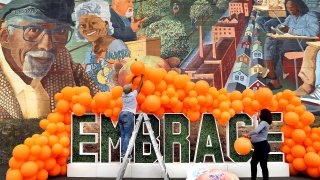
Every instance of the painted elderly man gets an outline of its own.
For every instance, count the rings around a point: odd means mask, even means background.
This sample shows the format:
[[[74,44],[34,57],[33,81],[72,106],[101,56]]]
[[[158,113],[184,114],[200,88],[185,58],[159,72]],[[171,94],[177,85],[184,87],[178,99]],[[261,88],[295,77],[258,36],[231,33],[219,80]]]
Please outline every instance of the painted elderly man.
[[[74,9],[74,0],[47,0],[43,1],[35,0],[13,0],[0,10],[0,16],[2,21],[0,33],[0,41],[1,45],[0,50],[0,101],[1,105],[0,110],[0,118],[5,119],[24,118],[24,119],[45,117],[50,112],[54,109],[54,95],[62,90],[65,86],[88,86],[92,93],[96,93],[98,88],[89,76],[87,76],[80,64],[72,62],[71,56],[65,47],[71,38],[73,22],[71,16]]]
[[[117,39],[121,39],[123,41],[133,41],[137,40],[137,36],[136,34],[142,27],[143,22],[147,20],[147,18],[144,18],[140,20],[137,20],[134,16],[133,18],[134,13],[133,8],[133,1],[131,0],[112,0],[112,3],[110,11],[111,13],[111,19],[112,25],[114,28],[114,32],[112,36]]]

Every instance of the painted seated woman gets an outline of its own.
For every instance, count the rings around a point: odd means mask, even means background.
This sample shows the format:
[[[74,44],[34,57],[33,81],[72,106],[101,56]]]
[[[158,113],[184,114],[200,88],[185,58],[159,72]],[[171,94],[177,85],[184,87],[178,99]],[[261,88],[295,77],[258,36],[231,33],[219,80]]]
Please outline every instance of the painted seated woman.
[[[94,80],[97,85],[99,85],[100,89],[104,91],[110,91],[114,86],[118,85],[117,78],[118,73],[122,66],[125,62],[125,58],[130,56],[130,52],[124,42],[111,36],[114,30],[111,23],[110,18],[111,17],[110,12],[109,4],[102,0],[92,0],[80,4],[76,7],[75,11],[76,23],[76,35],[78,40],[91,42],[91,46],[88,50],[86,55],[85,62],[86,71]]]

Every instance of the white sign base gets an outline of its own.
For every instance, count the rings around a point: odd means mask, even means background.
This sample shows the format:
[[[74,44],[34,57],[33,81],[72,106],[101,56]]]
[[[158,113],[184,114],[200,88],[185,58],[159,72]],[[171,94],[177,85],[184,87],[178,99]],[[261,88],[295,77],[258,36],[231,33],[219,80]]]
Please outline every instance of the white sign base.
[[[169,174],[170,178],[186,178],[187,173],[199,166],[204,166],[208,167],[222,170],[226,170],[235,174],[239,177],[251,177],[250,162],[244,163],[166,163],[166,167]],[[112,163],[71,163],[67,165],[67,177],[98,177],[115,178],[117,175],[120,168],[121,164],[120,162],[116,162]],[[160,167],[158,163],[129,163],[126,170],[124,177],[127,178],[162,178],[161,171]],[[271,177],[289,177],[289,164],[282,162],[268,162],[269,176]],[[261,169],[258,163],[258,177],[262,177]]]

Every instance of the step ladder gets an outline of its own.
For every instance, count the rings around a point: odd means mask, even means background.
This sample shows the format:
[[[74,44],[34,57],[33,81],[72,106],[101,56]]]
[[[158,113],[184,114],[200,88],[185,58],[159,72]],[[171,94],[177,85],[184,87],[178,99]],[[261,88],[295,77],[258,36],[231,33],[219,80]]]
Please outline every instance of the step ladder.
[[[143,119],[146,124],[146,126],[148,130],[150,138],[152,142],[152,145],[156,154],[157,159],[159,164],[160,165],[163,177],[166,180],[170,180],[163,158],[159,149],[159,146],[156,139],[154,135],[154,132],[151,125],[150,120],[147,114],[143,113],[140,113],[138,117],[131,137],[129,142],[127,150],[123,159],[123,161],[121,164],[121,166],[117,176],[116,180],[122,180],[126,170],[127,164],[128,166],[129,161],[128,157],[131,153],[134,146],[135,142],[139,129],[141,125]]]

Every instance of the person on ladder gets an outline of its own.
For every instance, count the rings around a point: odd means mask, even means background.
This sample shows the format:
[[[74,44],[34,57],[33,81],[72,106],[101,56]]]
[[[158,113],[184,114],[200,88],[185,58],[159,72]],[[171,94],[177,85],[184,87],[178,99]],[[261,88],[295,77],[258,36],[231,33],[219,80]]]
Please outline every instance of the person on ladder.
[[[136,90],[132,90],[132,86],[134,79],[138,76],[134,76],[131,81],[131,84],[128,84],[123,87],[122,100],[122,110],[120,113],[118,120],[119,125],[121,133],[121,157],[122,159],[125,155],[129,142],[130,138],[131,138],[134,127],[135,122],[134,122],[137,105],[137,103],[136,98],[140,91],[142,87],[144,79],[144,75],[142,75],[137,89]],[[132,158],[131,154],[130,156],[129,154],[128,158]]]

